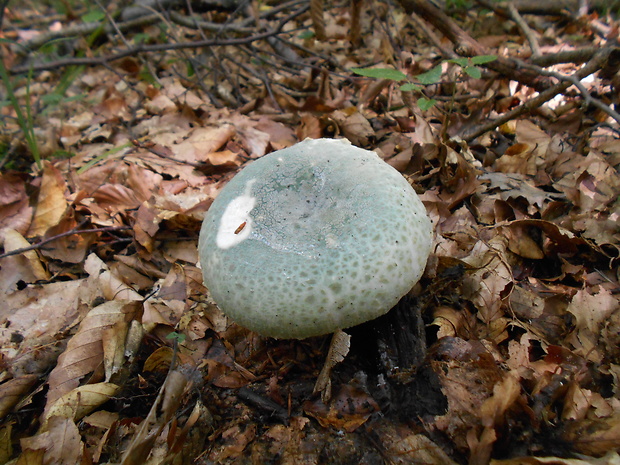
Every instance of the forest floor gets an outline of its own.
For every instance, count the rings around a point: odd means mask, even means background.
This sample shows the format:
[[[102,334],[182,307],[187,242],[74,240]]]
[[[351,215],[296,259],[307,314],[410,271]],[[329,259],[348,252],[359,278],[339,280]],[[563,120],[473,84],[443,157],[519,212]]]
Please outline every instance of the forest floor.
[[[518,4],[498,4],[440,11],[425,1],[307,2],[162,1],[164,10],[136,8],[117,2],[26,1],[3,8],[0,207],[0,294],[6,300],[0,310],[0,464],[182,463],[217,464],[614,464],[620,463],[620,146],[618,21],[602,12],[532,9]],[[424,276],[403,305],[423,315],[428,349],[424,362],[411,366],[394,366],[403,347],[392,347],[367,324],[352,331],[351,352],[333,371],[331,400],[312,392],[327,355],[329,336],[298,341],[266,339],[234,324],[219,311],[202,282],[196,243],[201,221],[219,190],[248,162],[307,138],[338,137],[376,152],[409,180],[425,204],[434,228],[434,245]]]

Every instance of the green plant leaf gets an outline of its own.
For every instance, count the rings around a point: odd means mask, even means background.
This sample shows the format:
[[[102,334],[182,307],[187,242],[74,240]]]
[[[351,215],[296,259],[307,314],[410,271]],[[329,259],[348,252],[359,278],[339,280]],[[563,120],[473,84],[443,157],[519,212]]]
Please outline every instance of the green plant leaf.
[[[420,83],[425,85],[434,84],[440,81],[442,72],[442,66],[443,65],[439,64],[432,69],[426,72],[416,76],[416,78]]]
[[[141,33],[136,33],[133,37],[133,42],[136,44],[143,44],[147,43],[150,39],[150,37],[148,34],[140,32]]]
[[[27,103],[24,114],[15,93],[12,81],[4,64],[4,61],[0,59],[0,78],[4,86],[9,102],[16,114],[18,125],[23,133],[32,156],[39,168],[41,168],[41,161],[39,149],[36,137],[34,131],[34,126],[32,109],[29,103]],[[26,92],[26,103],[30,101],[30,84],[32,77],[32,67],[27,77]]]
[[[188,77],[191,77],[195,75],[195,69],[192,62],[189,60],[187,60],[186,65],[186,72]]]
[[[301,39],[309,39],[315,36],[314,32],[311,30],[306,30],[304,31],[303,31],[297,36]]]
[[[400,86],[400,90],[404,92],[413,91],[415,91],[416,92],[421,90],[421,87],[415,84],[411,83],[406,83]]]
[[[480,56],[475,56],[470,59],[472,64],[477,65],[488,63],[497,60],[498,57],[495,55],[482,55]]]
[[[429,109],[433,107],[437,102],[437,100],[433,99],[428,99],[423,97],[423,98],[418,99],[417,104],[420,109],[424,111]]]
[[[62,95],[55,92],[52,92],[41,96],[41,101],[47,106],[52,105],[56,105],[62,101],[63,97]]]
[[[166,337],[166,339],[171,340],[175,340],[180,344],[184,342],[186,338],[186,335],[181,333],[175,332],[170,332]]]
[[[99,22],[105,19],[105,14],[102,10],[96,9],[90,11],[81,17],[82,21],[86,23],[97,22]]]
[[[127,142],[119,146],[115,147],[96,157],[85,164],[77,170],[77,174],[81,174],[85,172],[93,166],[115,154],[133,146],[132,142]]]
[[[403,73],[397,70],[389,68],[353,68],[350,70],[354,73],[362,76],[380,79],[386,79],[396,81],[401,81],[406,79],[406,75]]]
[[[453,59],[449,59],[448,62],[454,63],[462,67],[465,67],[469,65],[469,59],[467,58],[455,58]]]
[[[463,69],[465,73],[466,74],[471,77],[475,79],[480,79],[482,74],[480,69],[474,66],[468,66]]]

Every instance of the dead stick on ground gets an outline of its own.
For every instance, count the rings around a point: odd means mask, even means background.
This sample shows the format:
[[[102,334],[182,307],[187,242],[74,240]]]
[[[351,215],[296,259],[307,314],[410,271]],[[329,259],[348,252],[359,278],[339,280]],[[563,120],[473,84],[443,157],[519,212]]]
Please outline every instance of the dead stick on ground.
[[[529,100],[512,110],[495,119],[475,128],[471,131],[462,135],[462,137],[465,141],[470,142],[486,132],[494,129],[501,125],[526,113],[531,111],[564,91],[576,81],[579,81],[602,68],[608,59],[613,49],[607,48],[601,50],[595,54],[592,60],[572,75],[570,80],[566,79],[561,81],[552,87],[542,92],[537,96]]]
[[[473,38],[440,9],[426,0],[399,0],[400,4],[408,14],[415,13],[441,32],[453,43],[456,53],[466,57],[486,55],[491,54],[487,47],[483,46]],[[521,69],[512,58],[499,56],[495,61],[485,64],[485,67],[542,92],[553,85],[552,80],[526,69]]]
[[[88,66],[103,65],[123,58],[141,53],[157,52],[174,50],[202,48],[206,47],[230,45],[241,45],[250,43],[281,34],[284,27],[288,22],[304,13],[308,10],[308,6],[303,6],[280,21],[275,29],[250,36],[241,38],[224,39],[204,40],[180,43],[152,44],[143,44],[122,50],[114,54],[98,57],[69,58],[56,60],[51,62],[32,65],[14,67],[10,71],[11,74],[19,74],[27,72],[35,72],[60,68],[75,65],[84,65]]]
[[[521,30],[525,36],[530,46],[533,58],[542,55],[539,43],[536,37],[534,32],[527,23],[514,6],[510,2],[507,7],[511,17],[515,22]]]
[[[583,96],[585,104],[594,106],[610,116],[620,125],[620,114],[601,101],[592,96],[586,88],[575,75],[565,75],[553,71],[549,71],[538,66],[523,62],[521,66],[534,70],[543,75],[554,77],[561,81],[567,81],[573,84]],[[609,55],[613,54],[615,50],[610,50]]]
[[[28,251],[42,248],[45,245],[63,237],[79,234],[83,234],[103,232],[113,232],[133,229],[128,226],[119,226],[117,227],[106,227],[82,230],[70,230],[48,238],[44,239],[37,243],[30,246],[13,250],[0,255],[0,259],[24,253]]]

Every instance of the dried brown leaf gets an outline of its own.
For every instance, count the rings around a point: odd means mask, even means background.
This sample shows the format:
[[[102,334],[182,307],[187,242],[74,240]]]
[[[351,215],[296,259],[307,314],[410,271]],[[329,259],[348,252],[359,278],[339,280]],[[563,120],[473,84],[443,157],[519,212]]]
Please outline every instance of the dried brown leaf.
[[[86,233],[67,235],[46,243],[41,252],[44,256],[48,257],[68,263],[82,263],[91,246],[97,240],[97,233]],[[47,231],[46,238],[50,238],[77,229],[79,225],[75,218],[75,212],[70,209],[57,225],[50,227]]]
[[[313,401],[308,401],[303,404],[303,408],[306,413],[314,418],[324,427],[329,427],[349,432],[353,432],[365,423],[372,414],[380,410],[375,400],[362,390],[350,385],[343,385],[333,399],[326,404],[320,399]]]
[[[524,457],[500,460],[492,459],[489,465],[617,465],[620,461],[620,457],[617,452],[609,452],[606,456],[599,459],[589,457],[586,459],[579,459],[555,457]]]
[[[63,176],[61,172],[49,162],[45,161],[43,165],[43,172],[38,199],[33,219],[28,232],[29,237],[43,236],[50,228],[57,225],[65,214],[68,206],[67,198],[65,198],[66,184]]]
[[[322,401],[326,403],[331,399],[331,371],[338,363],[342,362],[348,353],[350,348],[350,344],[351,336],[343,331],[338,329],[332,336],[326,360],[317,379],[313,392],[316,393],[320,392],[321,394]]]
[[[367,119],[360,112],[349,110],[338,110],[331,113],[330,117],[338,124],[341,134],[353,144],[359,147],[367,147],[371,139],[374,138],[375,133]]]
[[[49,421],[43,431],[32,437],[21,439],[21,445],[25,452],[31,451],[44,450],[43,461],[44,464],[74,465],[80,463],[84,452],[84,445],[81,440],[80,432],[74,422],[71,418],[53,417]]]
[[[26,395],[39,379],[37,375],[22,375],[0,384],[0,419],[4,419],[6,416],[22,399]]]
[[[9,365],[9,370],[16,377],[24,374],[41,373],[49,370],[49,364],[53,365],[58,354],[55,344],[59,334],[71,326],[84,308],[80,303],[80,297],[87,299],[94,296],[88,292],[88,279],[66,282],[57,282],[35,287],[28,287],[5,297],[5,304],[0,311],[1,322],[8,327],[0,329],[0,344],[3,356]]]
[[[159,393],[146,418],[143,420],[137,433],[133,438],[129,447],[125,450],[121,464],[124,465],[140,465],[145,462],[155,442],[165,426],[174,418],[181,402],[185,391],[190,388],[192,384],[187,369],[182,368],[178,368],[169,372],[161,388]]]
[[[617,450],[620,443],[620,413],[606,418],[578,420],[567,425],[563,434],[563,439],[570,443],[578,451],[584,454],[599,457],[604,455],[613,450]]]
[[[21,254],[7,257],[0,259],[0,292],[7,294],[16,292],[18,283],[27,284],[40,280],[48,280],[50,276],[43,266],[39,257],[35,250],[30,250]],[[4,232],[4,249],[6,253],[19,249],[29,247],[31,244],[17,231],[7,228]]]
[[[26,179],[22,176],[10,173],[2,173],[0,176],[0,243],[2,243],[5,230],[10,229],[17,231],[23,235],[27,232],[31,222],[33,209],[29,204],[29,198],[26,192]]]
[[[13,448],[12,437],[13,425],[10,423],[0,426],[0,463],[8,463],[13,456]]]
[[[141,304],[137,302],[130,302],[119,300],[104,303],[90,310],[81,323],[77,333],[70,339],[66,349],[61,355],[55,368],[51,372],[48,380],[49,390],[47,396],[46,413],[59,398],[70,392],[78,386],[82,378],[97,369],[104,362],[104,350],[103,339],[106,331],[121,322],[130,322],[141,308]],[[124,337],[113,339],[120,343],[124,343]]]
[[[605,347],[599,346],[599,343],[604,323],[616,312],[620,309],[620,302],[607,290],[602,288],[597,292],[592,294],[586,290],[581,290],[576,293],[568,306],[567,311],[575,317],[575,329],[570,341],[577,350],[576,352],[592,361],[599,362],[603,359]]]
[[[385,455],[393,463],[421,463],[431,465],[456,465],[456,463],[444,452],[440,446],[423,434],[419,434],[401,427],[397,429],[389,425],[385,430],[379,432],[385,448]]]
[[[537,241],[533,238],[528,229],[525,225],[517,223],[512,223],[504,228],[505,233],[508,240],[508,247],[510,251],[524,258],[538,260],[544,258],[544,253]]]
[[[119,386],[111,383],[96,383],[78,387],[61,397],[45,412],[41,419],[41,431],[46,430],[48,421],[57,418],[65,418],[74,421],[78,421],[106,402],[119,391]]]
[[[468,257],[463,260],[476,270],[466,274],[463,285],[464,296],[472,301],[478,310],[479,317],[487,326],[503,315],[503,299],[513,282],[512,270],[508,263],[506,251],[508,241],[500,236],[496,236],[488,243],[481,241],[476,244]]]

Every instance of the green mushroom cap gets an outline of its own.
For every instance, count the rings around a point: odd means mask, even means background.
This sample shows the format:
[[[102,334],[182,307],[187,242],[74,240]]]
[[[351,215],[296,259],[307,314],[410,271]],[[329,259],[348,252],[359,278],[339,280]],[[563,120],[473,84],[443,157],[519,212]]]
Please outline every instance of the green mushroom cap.
[[[221,310],[237,323],[262,335],[278,338],[305,338],[329,333],[374,319],[389,311],[421,278],[431,248],[432,228],[422,202],[402,175],[372,152],[352,146],[347,141],[330,139],[308,139],[291,147],[271,153],[251,163],[237,174],[221,191],[207,213],[200,232],[199,251],[205,284]]]

